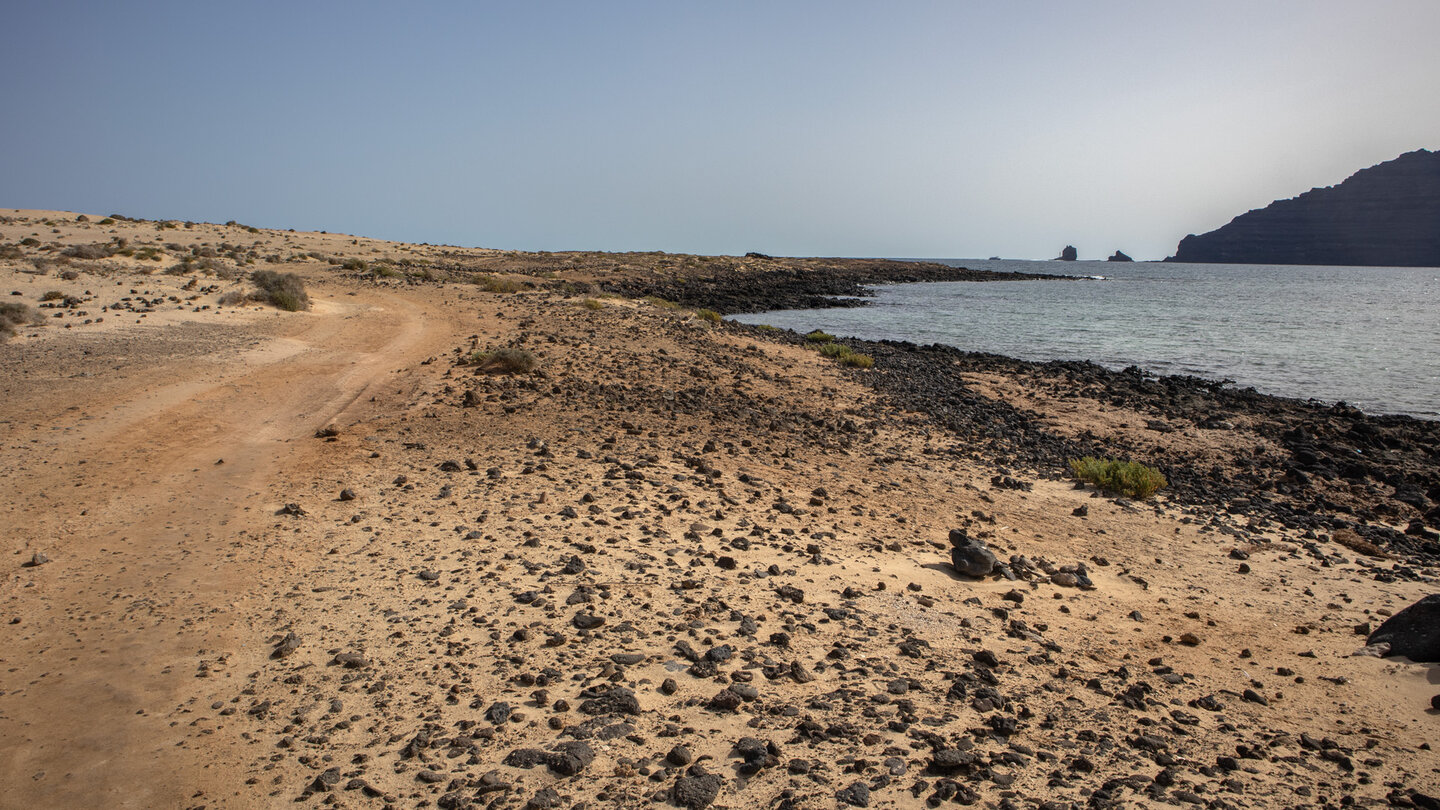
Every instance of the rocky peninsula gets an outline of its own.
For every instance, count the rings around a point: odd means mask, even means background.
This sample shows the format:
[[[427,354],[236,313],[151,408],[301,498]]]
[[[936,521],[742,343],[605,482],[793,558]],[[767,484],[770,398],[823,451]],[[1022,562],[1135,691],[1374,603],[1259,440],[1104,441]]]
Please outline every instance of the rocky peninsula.
[[[1265,207],[1239,216],[1215,231],[1183,238],[1170,261],[1208,263],[1398,266],[1440,267],[1440,153],[1421,149],[1359,171],[1336,186],[1313,189],[1292,199],[1278,200]]]
[[[851,295],[862,285],[960,270],[880,261],[590,253],[529,253],[397,243],[344,235],[49,211],[0,210],[0,274],[15,333],[0,344],[1,521],[9,564],[0,594],[0,806],[474,808],[978,806],[994,808],[1436,806],[1437,665],[1391,655],[1393,646],[1423,658],[1440,563],[1440,424],[1263,396],[1205,380],[1108,371],[1088,363],[1031,363],[940,346],[845,341],[846,355],[798,334],[725,321],[720,315]],[[1143,501],[1074,482],[1067,463],[1080,455],[1118,456],[1158,467],[1170,485]],[[294,273],[304,284],[295,312],[266,305],[256,283]]]

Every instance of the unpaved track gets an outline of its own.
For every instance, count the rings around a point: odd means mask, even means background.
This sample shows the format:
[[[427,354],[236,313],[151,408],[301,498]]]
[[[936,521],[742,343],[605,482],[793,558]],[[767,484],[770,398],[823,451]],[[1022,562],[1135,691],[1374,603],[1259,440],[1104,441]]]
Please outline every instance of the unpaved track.
[[[164,375],[134,375],[103,401],[77,400],[62,389],[27,401],[48,411],[3,415],[11,421],[43,425],[27,448],[21,435],[6,436],[4,542],[10,553],[0,595],[3,646],[0,661],[0,807],[169,807],[202,804],[205,787],[224,783],[225,752],[186,748],[187,728],[169,715],[231,651],[254,641],[250,611],[263,596],[249,591],[258,578],[259,554],[245,548],[243,528],[268,518],[278,505],[264,501],[265,482],[281,469],[304,463],[316,428],[363,410],[379,383],[449,342],[452,332],[412,297],[363,290],[354,296],[321,297],[312,313],[292,316],[282,336],[263,339],[234,363],[161,363]],[[18,566],[37,549],[54,560],[35,569]],[[94,415],[77,423],[76,413]]]

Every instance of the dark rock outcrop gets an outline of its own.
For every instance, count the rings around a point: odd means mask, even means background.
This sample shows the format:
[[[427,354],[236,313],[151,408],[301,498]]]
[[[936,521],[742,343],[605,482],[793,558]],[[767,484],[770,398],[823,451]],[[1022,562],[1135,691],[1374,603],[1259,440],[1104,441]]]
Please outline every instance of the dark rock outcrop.
[[[958,574],[972,578],[982,578],[991,574],[998,563],[997,558],[982,541],[970,537],[964,529],[950,530],[949,540],[952,546],[951,555],[952,565]]]
[[[1078,250],[1073,246],[1067,245],[1062,251],[1061,255],[1054,260],[1059,261],[1076,261],[1078,258]]]
[[[1107,258],[1107,261],[1112,262],[1132,262],[1134,259],[1121,251],[1117,250],[1113,255]]]
[[[1240,215],[1221,228],[1204,234],[1186,236],[1169,262],[1400,266],[1440,266],[1440,152],[1418,150],[1355,173],[1339,185],[1313,189],[1294,198],[1275,201],[1266,207]]]
[[[1440,661],[1440,594],[1433,594],[1425,597],[1407,607],[1388,619],[1368,637],[1367,644],[1389,643],[1390,647],[1389,655],[1403,656],[1417,662],[1435,663]]]

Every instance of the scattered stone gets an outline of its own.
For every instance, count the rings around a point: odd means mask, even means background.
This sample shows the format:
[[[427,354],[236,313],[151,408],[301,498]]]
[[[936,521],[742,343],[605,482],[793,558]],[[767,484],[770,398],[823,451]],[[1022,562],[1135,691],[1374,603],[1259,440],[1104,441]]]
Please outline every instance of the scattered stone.
[[[51,562],[50,558],[42,552],[36,551],[29,560],[22,564],[22,567],[33,568]]]
[[[301,641],[299,637],[293,632],[288,632],[272,651],[270,658],[278,660],[283,659],[294,653],[299,648]]]
[[[862,781],[856,781],[849,786],[837,792],[836,797],[839,802],[843,804],[858,807],[868,807],[870,802],[870,788]]]
[[[692,767],[692,774],[677,779],[670,792],[670,801],[675,805],[693,810],[702,810],[714,802],[723,784],[721,777],[701,771],[697,774]]]
[[[349,669],[361,669],[369,667],[370,663],[369,659],[360,653],[354,652],[345,652],[336,655],[332,660],[333,664],[342,666]]]

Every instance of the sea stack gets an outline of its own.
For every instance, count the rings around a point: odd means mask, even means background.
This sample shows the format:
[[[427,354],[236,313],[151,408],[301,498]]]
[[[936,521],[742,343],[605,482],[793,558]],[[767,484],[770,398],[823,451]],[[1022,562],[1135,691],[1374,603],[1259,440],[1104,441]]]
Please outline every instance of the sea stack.
[[[1060,261],[1076,261],[1078,257],[1078,250],[1073,246],[1067,245],[1062,251],[1060,256],[1054,259]]]
[[[1133,260],[1131,257],[1121,251],[1117,250],[1114,254],[1107,258],[1107,261],[1112,262],[1132,262]]]

